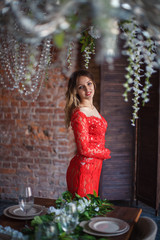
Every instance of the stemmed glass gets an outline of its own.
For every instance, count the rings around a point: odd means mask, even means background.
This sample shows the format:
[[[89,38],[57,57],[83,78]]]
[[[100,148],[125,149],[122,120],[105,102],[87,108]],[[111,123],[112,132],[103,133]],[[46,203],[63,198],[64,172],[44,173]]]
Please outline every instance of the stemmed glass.
[[[63,206],[61,215],[60,216],[60,223],[63,230],[68,234],[72,233],[73,231],[76,227],[78,223],[78,212],[76,203],[72,202],[70,203],[68,203]]]
[[[21,186],[19,190],[19,195],[18,200],[20,208],[25,214],[26,215],[27,215],[29,211],[30,211],[33,206],[34,202],[34,196],[33,198],[32,188],[28,186]]]
[[[51,222],[40,224],[37,229],[35,233],[35,240],[45,239],[50,240],[58,240],[58,230],[56,224],[57,223],[55,223],[51,221]]]

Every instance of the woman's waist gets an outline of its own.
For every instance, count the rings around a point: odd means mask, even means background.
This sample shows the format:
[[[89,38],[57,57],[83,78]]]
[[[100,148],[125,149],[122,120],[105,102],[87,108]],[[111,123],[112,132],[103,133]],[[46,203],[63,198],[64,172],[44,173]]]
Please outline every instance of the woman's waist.
[[[81,162],[92,162],[93,161],[94,163],[95,160],[99,160],[97,161],[101,160],[101,159],[94,157],[87,157],[77,152],[76,154],[72,159],[72,161]]]
[[[105,141],[100,141],[102,140],[96,141],[98,140],[94,141],[93,140],[89,142],[89,146],[93,148],[93,147],[104,148],[105,146]]]

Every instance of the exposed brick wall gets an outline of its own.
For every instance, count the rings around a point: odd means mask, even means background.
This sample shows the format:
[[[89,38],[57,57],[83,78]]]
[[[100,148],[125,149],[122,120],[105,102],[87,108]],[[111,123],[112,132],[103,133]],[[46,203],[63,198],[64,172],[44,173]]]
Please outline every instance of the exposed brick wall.
[[[75,149],[72,132],[70,130],[66,130],[64,123],[64,115],[65,95],[67,83],[67,79],[63,75],[59,75],[60,69],[56,71],[58,72],[50,73],[49,80],[42,89],[37,101],[31,103],[23,101],[17,93],[0,89],[0,105],[1,109],[0,114],[0,129],[1,133],[0,146],[0,194],[1,198],[16,198],[18,184],[24,182],[34,186],[34,192],[35,196],[55,198],[59,196],[62,192],[66,190],[66,182],[65,178],[66,174],[66,170],[69,162],[74,153]]]

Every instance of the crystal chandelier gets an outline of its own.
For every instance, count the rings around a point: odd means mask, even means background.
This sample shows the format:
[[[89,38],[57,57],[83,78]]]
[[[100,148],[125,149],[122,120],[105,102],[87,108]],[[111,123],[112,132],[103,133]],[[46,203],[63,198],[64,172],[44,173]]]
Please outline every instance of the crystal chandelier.
[[[10,90],[14,90],[17,89],[22,97],[26,101],[32,101],[36,100],[40,92],[42,85],[43,81],[45,78],[45,72],[50,59],[50,55],[51,39],[44,39],[40,44],[34,45],[28,43],[18,42],[12,33],[8,32],[1,32],[0,47],[0,63],[2,67],[0,78],[0,84],[4,87]]]
[[[76,1],[53,1],[33,0],[35,1],[27,0],[13,0],[15,1],[5,0],[0,2],[0,63],[1,67],[0,76],[0,85],[10,90],[17,89],[25,101],[34,101],[38,97],[46,75],[46,71],[50,63],[50,58],[52,43],[53,33],[58,34],[62,31],[66,30],[69,26],[69,24],[66,18],[70,12],[74,10],[71,6],[77,6]],[[60,61],[64,62],[64,55],[67,59],[67,55],[60,53]]]

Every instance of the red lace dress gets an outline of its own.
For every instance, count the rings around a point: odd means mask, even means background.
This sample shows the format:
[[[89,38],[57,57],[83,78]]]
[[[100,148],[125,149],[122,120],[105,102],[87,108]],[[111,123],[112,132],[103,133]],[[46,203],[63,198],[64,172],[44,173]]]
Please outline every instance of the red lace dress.
[[[99,118],[94,116],[87,117],[84,113],[79,110],[81,109],[76,109],[72,115],[71,120],[71,125],[74,132],[77,149],[77,154],[73,158],[70,163],[67,172],[67,177],[66,175],[67,181],[68,190],[74,195],[76,193],[82,197],[88,194],[93,194],[94,190],[98,194],[100,176],[102,167],[102,163],[104,159],[110,158],[110,150],[105,147],[105,134],[107,127],[107,122],[103,117]]]

